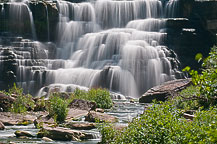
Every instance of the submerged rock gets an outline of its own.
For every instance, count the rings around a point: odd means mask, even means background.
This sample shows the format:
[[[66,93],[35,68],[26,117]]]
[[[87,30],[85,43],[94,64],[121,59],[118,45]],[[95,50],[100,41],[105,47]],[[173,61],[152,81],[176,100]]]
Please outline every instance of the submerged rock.
[[[118,122],[118,119],[116,117],[103,113],[92,111],[91,110],[85,118],[85,121],[94,122],[98,122],[96,121],[103,122],[108,122],[113,123]]]
[[[0,121],[0,130],[4,130],[5,128],[4,124]]]
[[[24,131],[20,131],[19,130],[15,131],[16,138],[17,137],[34,137],[31,133]]]
[[[178,80],[174,80],[161,84],[163,85],[156,86],[148,90],[139,100],[140,103],[149,103],[153,101],[155,98],[158,101],[165,101],[167,98],[168,97],[175,93],[180,91],[184,89],[190,85],[191,83],[191,79],[180,79]]]
[[[69,129],[60,127],[53,128],[49,127],[45,127],[41,129],[38,133],[37,137],[41,138],[43,137],[47,137],[53,140],[68,141],[80,141],[82,139],[86,139],[90,138],[90,134],[87,134],[80,131],[74,130]]]

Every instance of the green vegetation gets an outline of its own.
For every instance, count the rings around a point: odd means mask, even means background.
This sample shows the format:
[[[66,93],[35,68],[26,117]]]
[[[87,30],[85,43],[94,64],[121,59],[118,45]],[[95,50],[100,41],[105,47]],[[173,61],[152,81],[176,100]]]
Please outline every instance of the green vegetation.
[[[187,90],[185,90],[185,92],[190,91],[188,92],[192,92],[193,89],[195,92],[190,94],[190,95],[183,96],[181,92],[180,95],[182,97],[182,101],[192,101],[193,103],[197,103],[197,106],[194,108],[202,107],[202,105],[205,109],[210,107],[211,106],[215,106],[217,103],[217,47],[213,47],[208,57],[204,59],[202,56],[202,54],[197,54],[195,58],[195,59],[199,61],[203,60],[202,67],[203,68],[201,74],[199,74],[199,72],[194,70],[190,70],[190,67],[187,67],[183,70],[188,72],[192,77],[192,82],[194,87],[187,88]]]
[[[183,144],[188,143],[208,143],[213,144],[217,142],[217,108],[211,108],[207,111],[196,112],[196,118],[191,121],[186,120],[182,115],[182,111],[175,108],[173,104],[169,102],[159,104],[154,104],[145,111],[143,115],[139,118],[134,119],[133,122],[129,123],[128,127],[122,130],[115,130],[112,125],[103,125],[100,129],[102,136],[102,142],[100,143],[107,144],[131,144],[156,143],[160,144],[165,143],[170,144],[179,143]]]
[[[13,103],[11,108],[10,110],[11,112],[20,113],[26,112],[28,110],[33,110],[35,105],[31,95],[27,94],[28,95],[23,94],[23,90],[20,88],[18,88],[14,83],[14,86],[10,89],[8,94],[11,95],[13,94],[16,99],[14,103]]]
[[[76,89],[73,94],[72,99],[82,99],[91,101],[96,102],[98,108],[102,108],[107,109],[111,108],[113,104],[110,95],[109,91],[108,91],[105,89],[99,89],[101,88],[95,89],[93,88],[91,89],[87,92],[83,90]]]
[[[201,54],[197,54],[195,58],[199,61],[203,60],[201,75],[198,71],[192,70],[188,66],[183,70],[186,71],[192,76],[192,81],[193,85],[175,95],[166,102],[158,104],[155,103],[150,107],[143,112],[145,113],[138,118],[136,118],[130,123],[128,127],[122,130],[116,130],[113,125],[109,124],[104,124],[99,127],[102,135],[102,143],[117,144],[130,144],[153,143],[165,143],[170,144],[179,143],[183,144],[188,143],[197,143],[204,144],[206,143],[213,144],[217,143],[217,110],[216,106],[217,102],[217,47],[213,47],[208,58],[204,59]],[[187,110],[195,110],[194,116],[193,120],[188,120],[184,118],[183,113]]]
[[[56,122],[59,123],[64,122],[65,119],[67,115],[68,111],[67,107],[68,105],[67,101],[63,100],[65,99],[60,98],[59,94],[57,93],[52,93],[49,98],[49,100],[47,108],[48,112],[49,112],[49,116],[53,117]]]

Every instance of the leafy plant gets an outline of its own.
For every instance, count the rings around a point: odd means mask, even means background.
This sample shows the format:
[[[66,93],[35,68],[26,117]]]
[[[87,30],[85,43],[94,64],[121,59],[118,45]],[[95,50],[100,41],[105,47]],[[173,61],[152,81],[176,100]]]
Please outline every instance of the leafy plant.
[[[169,102],[165,102],[167,103],[155,104],[145,111],[143,115],[139,118],[135,118],[129,125],[129,126],[121,131],[114,129],[112,125],[107,125],[100,128],[102,136],[102,143],[117,144],[130,144],[153,143],[160,144],[165,143],[169,144],[180,143],[208,143],[213,144],[217,142],[217,133],[216,135],[217,127],[217,108],[212,108],[207,111],[200,111],[196,114],[196,118],[192,121],[189,121],[183,118],[182,111],[176,109],[174,105]]]
[[[95,89],[93,88],[91,89],[87,92],[83,90],[77,89],[75,90],[73,94],[72,99],[82,99],[91,101],[96,102],[97,106],[97,107],[102,108],[108,109],[112,107],[113,103],[112,104],[112,99],[111,99],[109,91],[105,90],[107,89],[100,89],[102,88]]]
[[[49,113],[49,116],[53,117],[55,121],[59,123],[64,122],[65,119],[67,115],[68,111],[67,107],[68,105],[67,101],[64,100],[59,97],[58,93],[52,93],[50,96],[49,101],[49,105],[48,103],[47,109]]]
[[[22,88],[20,88],[16,87],[15,83],[14,86],[10,89],[9,90],[9,94],[12,95],[12,94],[16,96],[16,100],[15,101],[12,105],[11,109],[10,110],[11,112],[20,113],[26,112],[28,110],[33,110],[35,105],[31,95],[27,94],[28,95],[24,95],[23,92]]]
[[[197,86],[190,85],[192,86],[190,86],[183,90],[179,93],[174,95],[173,97],[168,100],[172,102],[173,102],[176,107],[180,109],[189,110],[196,110],[201,106],[198,102],[198,100],[196,96],[197,94],[198,96],[199,90]]]

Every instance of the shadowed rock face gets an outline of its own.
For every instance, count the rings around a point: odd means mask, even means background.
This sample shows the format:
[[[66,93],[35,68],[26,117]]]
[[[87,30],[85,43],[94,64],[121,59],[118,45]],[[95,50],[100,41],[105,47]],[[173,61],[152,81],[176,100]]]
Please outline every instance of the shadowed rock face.
[[[152,100],[156,99],[158,101],[164,101],[169,97],[173,95],[173,94],[178,92],[184,89],[191,84],[191,80],[189,79],[179,79],[181,80],[176,80],[170,81],[158,86],[152,88],[147,91],[139,100],[140,103],[148,103],[152,102]]]

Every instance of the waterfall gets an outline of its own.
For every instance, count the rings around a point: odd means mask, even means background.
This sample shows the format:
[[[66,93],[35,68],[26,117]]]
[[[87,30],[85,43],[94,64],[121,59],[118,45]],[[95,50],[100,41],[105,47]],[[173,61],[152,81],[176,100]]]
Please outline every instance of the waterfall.
[[[25,31],[26,27],[24,26],[26,26],[24,22],[27,20],[25,19],[29,19],[31,31],[33,40],[37,40],[36,32],[34,22],[32,13],[29,7],[25,2],[21,2],[11,1],[9,4],[9,10],[10,20],[14,27],[15,24],[17,29],[16,25],[17,27],[18,25],[19,33],[23,33],[21,32]]]
[[[170,18],[170,17],[175,18],[173,17],[178,17],[179,5],[179,0],[170,0],[166,3],[165,10],[165,17]]]
[[[46,11],[47,25],[47,38],[49,42],[50,40],[50,26],[49,19],[48,8],[46,4],[45,9],[46,7]]]
[[[105,87],[112,91],[119,92],[127,96],[137,97],[153,86],[158,85],[168,80],[175,79],[174,72],[171,65],[169,57],[170,53],[169,49],[163,44],[167,34],[163,32],[166,23],[165,14],[161,1],[157,0],[136,0],[132,1],[124,0],[119,1],[113,0],[98,0],[93,2],[73,3],[62,1],[57,1],[57,6],[59,10],[59,22],[57,28],[58,33],[57,36],[57,47],[57,58],[64,60],[64,67],[56,69],[47,69],[46,76],[46,84],[48,88],[55,87],[55,83],[59,87],[64,85],[72,89],[76,86],[93,87]],[[42,87],[40,94],[43,92]],[[58,89],[63,90],[63,88]]]
[[[120,93],[120,95],[130,96],[136,98],[149,89],[166,81],[171,80],[176,78],[175,74],[178,68],[170,63],[176,63],[176,59],[170,56],[174,54],[166,45],[167,33],[165,32],[167,17],[175,17],[174,13],[176,2],[171,0],[164,4],[159,0],[103,0],[89,1],[78,3],[74,3],[62,0],[56,0],[56,4],[59,14],[56,30],[56,39],[55,44],[49,43],[43,44],[39,42],[28,41],[22,40],[18,42],[12,42],[15,47],[11,50],[15,52],[18,65],[17,74],[17,82],[23,87],[26,92],[30,92],[35,95],[45,95],[54,90],[65,91],[69,92],[74,90],[77,86],[81,89],[96,88],[100,87],[109,89],[110,91]],[[18,24],[22,24],[22,17],[27,11],[30,20],[33,39],[36,39],[35,29],[33,20],[32,13],[27,4],[23,2],[11,2],[11,15],[16,17],[12,20],[16,19]],[[50,27],[48,9],[46,5],[47,33],[48,42],[50,38]]]

